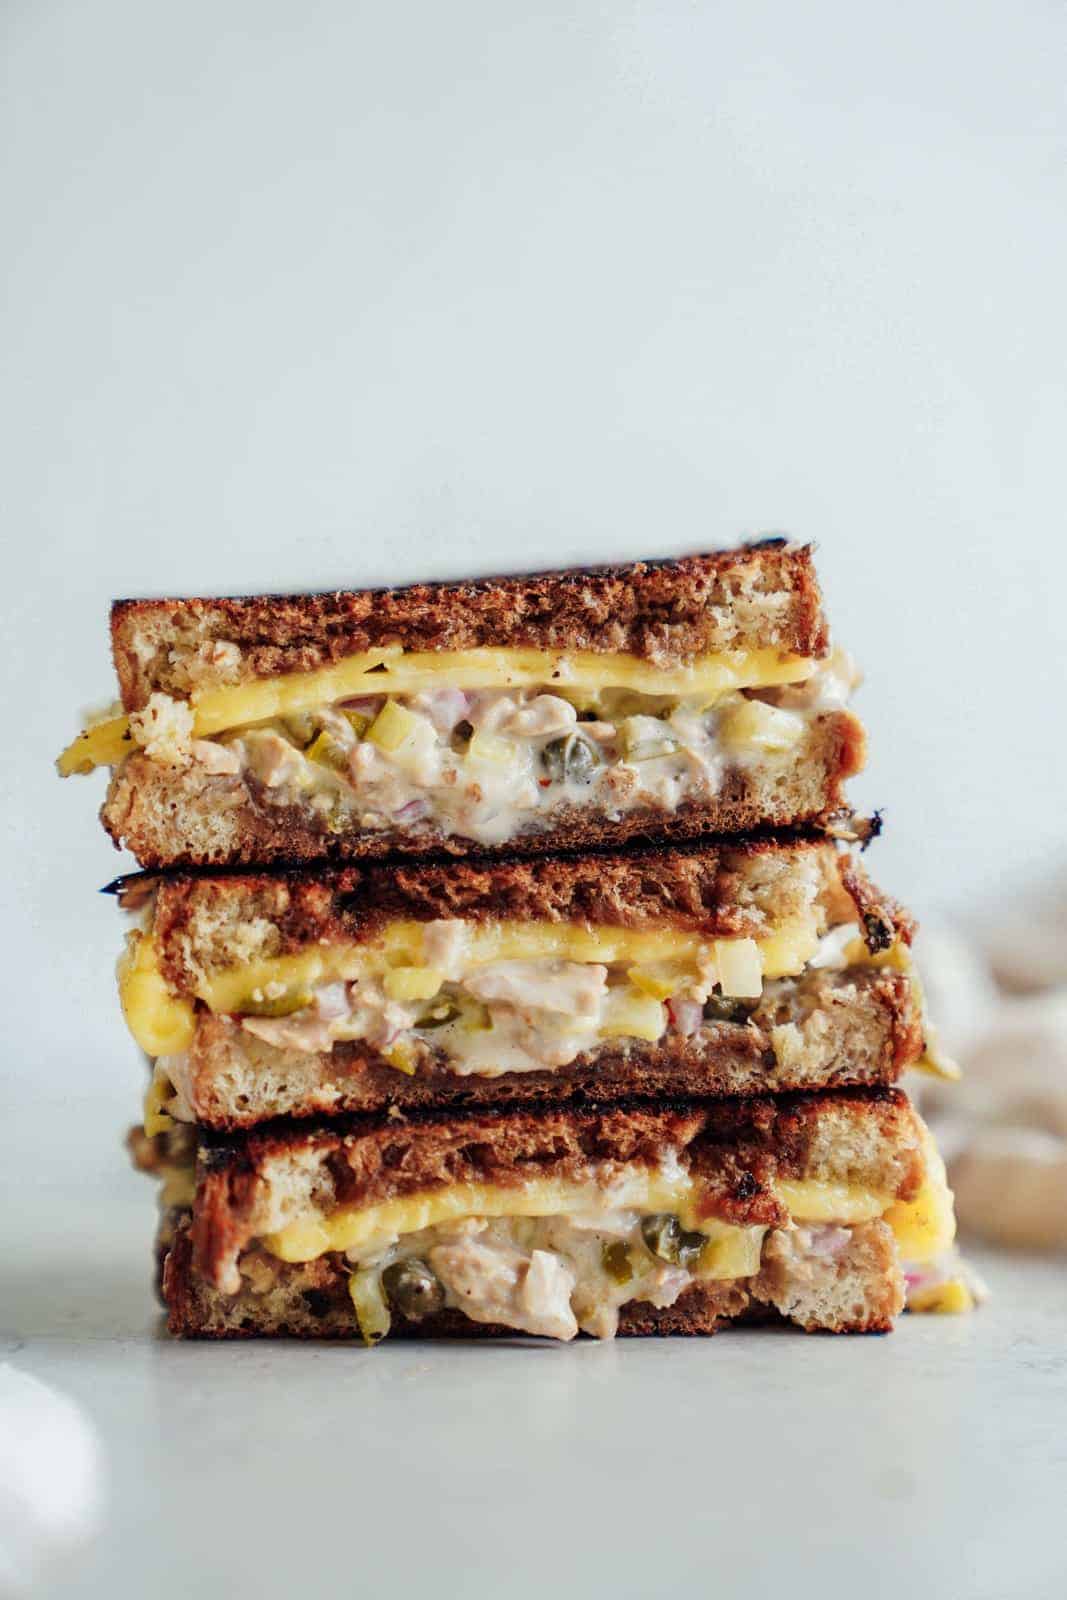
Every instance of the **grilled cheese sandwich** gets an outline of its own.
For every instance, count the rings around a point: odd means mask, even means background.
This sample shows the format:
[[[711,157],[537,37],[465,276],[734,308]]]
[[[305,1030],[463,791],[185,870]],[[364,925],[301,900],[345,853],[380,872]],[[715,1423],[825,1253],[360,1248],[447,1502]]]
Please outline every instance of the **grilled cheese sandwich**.
[[[176,1332],[227,1332],[234,1317],[246,1331],[265,1331],[296,1296],[306,1296],[314,1313],[299,1330],[344,1333],[371,1343],[395,1326],[430,1327],[443,1314],[564,1339],[582,1331],[609,1337],[643,1304],[658,1308],[731,1304],[735,1315],[769,1305],[809,1327],[885,1327],[903,1303],[902,1261],[931,1262],[950,1247],[955,1224],[943,1170],[922,1124],[902,1096],[871,1098],[830,1094],[756,1105],[472,1116],[351,1132],[253,1136],[239,1149],[203,1150],[192,1216],[192,1258],[179,1246],[165,1282]]]
[[[598,572],[286,600],[122,602],[112,612],[113,647],[124,699],[116,714],[88,725],[58,758],[64,777],[107,765],[114,774],[103,814],[106,827],[149,867],[364,857],[445,846],[453,854],[619,842],[668,821],[677,833],[726,832],[828,816],[841,806],[841,783],[863,763],[863,732],[844,704],[854,676],[842,655],[831,655],[807,551],[769,545],[717,556]]]
[[[121,1003],[134,1038],[157,1063],[144,1116],[151,1132],[161,1130],[169,1117],[233,1127],[270,1116],[323,1114],[463,1098],[489,1104],[520,1097],[548,1098],[584,1087],[613,1099],[636,1092],[751,1093],[821,1082],[891,1082],[922,1054],[921,1001],[912,976],[907,918],[876,903],[843,856],[827,844],[769,844],[545,862],[536,877],[517,864],[475,870],[463,864],[282,879],[204,877],[161,881],[119,965]],[[862,929],[877,925],[874,950]]]

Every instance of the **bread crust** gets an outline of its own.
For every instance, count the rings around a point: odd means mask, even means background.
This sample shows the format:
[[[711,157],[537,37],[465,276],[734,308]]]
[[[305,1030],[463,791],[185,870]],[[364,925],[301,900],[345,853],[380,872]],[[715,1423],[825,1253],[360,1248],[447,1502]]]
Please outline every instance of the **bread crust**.
[[[218,1287],[232,1283],[241,1251],[255,1238],[278,1227],[280,1196],[327,1211],[340,1206],[365,1207],[421,1191],[467,1183],[519,1187],[534,1177],[588,1182],[604,1165],[656,1167],[667,1148],[687,1154],[691,1169],[708,1186],[708,1214],[738,1225],[781,1225],[787,1217],[772,1188],[775,1179],[813,1177],[852,1182],[908,1200],[917,1194],[924,1172],[921,1126],[905,1095],[896,1089],[874,1088],[743,1100],[620,1105],[592,1110],[556,1107],[450,1115],[395,1115],[373,1122],[362,1119],[311,1128],[280,1125],[225,1138],[204,1134],[198,1161],[193,1233],[196,1272]]]
[[[711,1335],[730,1322],[790,1321],[809,1332],[869,1333],[889,1331],[903,1304],[903,1287],[891,1235],[882,1223],[857,1228],[842,1259],[826,1265],[822,1277],[799,1294],[774,1255],[755,1278],[693,1285],[671,1308],[657,1308],[646,1302],[633,1302],[620,1308],[619,1336]],[[190,1226],[186,1223],[167,1235],[162,1284],[171,1333],[182,1338],[236,1338],[266,1336],[360,1340],[347,1289],[348,1269],[342,1258],[330,1255],[302,1265],[275,1264],[279,1288],[269,1295],[253,1294],[244,1283],[236,1296],[225,1296],[197,1274]],[[474,1322],[455,1310],[447,1310],[416,1323],[394,1313],[389,1339],[436,1338],[523,1339],[507,1327]]]
[[[244,1031],[237,1020],[200,1011],[182,1088],[198,1123],[226,1132],[283,1116],[303,1118],[435,1107],[457,1110],[546,1102],[582,1106],[639,1098],[717,1097],[895,1082],[923,1051],[921,1012],[910,979],[898,972],[858,969],[807,975],[794,986],[795,1004],[767,995],[745,1022],[717,1022],[687,1038],[670,1032],[659,1041],[613,1041],[559,1069],[507,1073],[495,1078],[457,1075],[440,1055],[428,1049],[412,1076],[400,1073],[363,1042],[338,1042],[332,1051],[314,1055],[274,1047]],[[784,1064],[777,1059],[771,1032],[778,1022],[796,1018],[804,1028],[815,1017],[814,1027]]]
[[[709,652],[767,647],[816,658],[828,653],[828,637],[810,547],[770,540],[734,549],[667,560],[465,581],[312,595],[115,601],[111,614],[112,649],[125,710],[140,710],[154,690],[181,696],[193,690],[285,673],[312,671],[360,652],[391,644],[422,651],[502,647],[629,653],[666,668]]]
[[[901,908],[874,888],[858,866],[826,840],[811,836],[783,839],[770,837],[718,844],[649,845],[625,852],[560,854],[536,860],[513,856],[488,861],[399,863],[269,872],[181,874],[158,881],[153,927],[163,977],[176,993],[192,993],[203,976],[263,957],[289,954],[313,944],[364,941],[391,919],[568,922],[629,928],[670,926],[707,937],[757,936],[809,907],[813,872],[824,895],[891,927],[907,943],[914,926]]]
[[[117,848],[128,848],[146,869],[379,859],[389,855],[441,854],[476,859],[499,854],[501,850],[422,823],[418,829],[362,830],[354,813],[349,827],[330,832],[320,814],[307,806],[280,804],[246,772],[232,777],[213,776],[197,766],[177,772],[135,753],[113,774],[99,817]],[[711,801],[685,801],[672,813],[646,806],[610,816],[575,805],[552,813],[547,826],[516,835],[506,846],[507,853],[538,855],[557,850],[621,846],[632,840],[745,834],[761,827],[826,826],[845,807],[844,784],[864,766],[866,738],[861,723],[844,709],[817,716],[797,748],[790,768],[770,781],[755,768],[728,768],[719,791]]]

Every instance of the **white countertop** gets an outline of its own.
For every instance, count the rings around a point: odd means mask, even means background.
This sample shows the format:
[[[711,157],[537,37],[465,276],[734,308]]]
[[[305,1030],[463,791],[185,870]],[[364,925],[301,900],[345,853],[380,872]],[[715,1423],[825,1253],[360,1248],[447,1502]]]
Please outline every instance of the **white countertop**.
[[[1062,1263],[982,1259],[995,1298],[972,1319],[908,1318],[890,1338],[835,1339],[747,1329],[708,1340],[528,1345],[397,1344],[368,1352],[349,1346],[173,1343],[165,1336],[148,1287],[149,1188],[113,1160],[99,1173],[19,1182],[20,1153],[33,1147],[10,1129],[0,1188],[0,1357],[73,1397],[98,1427],[105,1453],[108,1502],[101,1533],[39,1591],[48,1596],[276,1596],[306,1594],[529,1596],[765,1595],[776,1582],[796,1597],[943,1595],[954,1600],[1060,1597],[1067,1572],[1062,1520],[1067,1494],[1067,1274]]]

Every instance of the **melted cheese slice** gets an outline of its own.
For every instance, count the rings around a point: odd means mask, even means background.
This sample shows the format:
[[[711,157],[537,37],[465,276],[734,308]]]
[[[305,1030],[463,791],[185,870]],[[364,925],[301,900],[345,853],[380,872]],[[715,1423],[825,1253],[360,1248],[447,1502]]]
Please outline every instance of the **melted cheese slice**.
[[[653,1170],[634,1168],[609,1187],[547,1179],[513,1187],[485,1184],[461,1184],[414,1194],[369,1207],[339,1209],[325,1216],[295,1220],[263,1240],[268,1250],[285,1261],[304,1262],[330,1251],[372,1254],[396,1237],[465,1217],[543,1217],[571,1214],[591,1215],[608,1210],[632,1208],[643,1212],[672,1211],[688,1220],[695,1186],[687,1173],[669,1178]]]
[[[329,1251],[349,1252],[353,1259],[377,1252],[397,1237],[465,1217],[539,1217],[567,1214],[595,1215],[597,1211],[625,1208],[642,1212],[673,1211],[685,1227],[696,1229],[729,1248],[710,1252],[711,1263],[735,1269],[740,1258],[733,1235],[763,1236],[764,1228],[747,1229],[697,1216],[703,1187],[683,1172],[669,1178],[655,1171],[635,1170],[624,1174],[610,1189],[546,1179],[515,1188],[471,1183],[413,1194],[366,1208],[341,1208],[331,1214],[297,1218],[262,1240],[267,1250],[286,1262],[307,1262]],[[893,1229],[901,1258],[916,1263],[932,1260],[950,1246],[955,1232],[951,1194],[945,1181],[943,1165],[931,1141],[927,1144],[928,1170],[923,1187],[915,1201],[905,1202],[856,1186],[809,1179],[778,1182],[775,1191],[794,1221],[852,1226],[881,1218]],[[746,1275],[729,1269],[719,1276]]]
[[[286,674],[192,693],[195,737],[208,738],[228,730],[368,695],[404,696],[450,686],[467,689],[540,687],[574,690],[630,689],[639,693],[677,697],[708,705],[733,690],[803,682],[815,672],[818,661],[770,649],[730,652],[699,658],[686,667],[661,668],[631,654],[579,651],[560,653],[529,649],[492,649],[410,652],[392,648],[360,653],[315,672]],[[119,716],[84,730],[60,756],[57,765],[62,776],[91,771],[94,766],[118,764],[132,749],[128,718]]]
[[[117,967],[120,1001],[126,1022],[135,1040],[149,1056],[156,1057],[183,1053],[191,1046],[195,1032],[195,1012],[192,1000],[177,997],[171,992],[160,969],[155,941],[150,934],[132,933]]]
[[[568,923],[502,921],[471,926],[465,961],[469,968],[502,960],[557,959],[580,962],[647,965],[665,961],[694,970],[698,961],[711,953],[711,944],[696,934],[666,927],[631,929]],[[238,1014],[250,1008],[271,984],[289,991],[305,991],[324,983],[422,965],[424,923],[401,919],[386,925],[375,939],[363,943],[319,945],[292,955],[269,958],[210,975],[197,984],[195,994],[213,1013]],[[119,968],[120,995],[126,1021],[137,1042],[151,1056],[178,1054],[189,1048],[196,1027],[193,1000],[174,995],[164,982],[152,936],[134,934]],[[799,973],[819,945],[814,914],[787,923],[754,943],[765,980]]]

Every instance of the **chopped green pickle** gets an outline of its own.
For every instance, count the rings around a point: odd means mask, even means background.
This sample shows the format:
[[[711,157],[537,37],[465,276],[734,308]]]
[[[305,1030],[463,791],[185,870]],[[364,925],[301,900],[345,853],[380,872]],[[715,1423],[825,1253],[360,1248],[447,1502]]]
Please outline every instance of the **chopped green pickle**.
[[[347,768],[348,752],[335,736],[324,730],[318,734],[305,752],[307,759],[321,765],[339,771]]]
[[[623,1241],[616,1240],[604,1245],[602,1249],[602,1262],[604,1270],[617,1284],[623,1285],[631,1281],[634,1273],[627,1246]]]
[[[288,989],[282,995],[272,998],[264,997],[258,1000],[253,996],[248,996],[239,1007],[239,1013],[245,1015],[278,1018],[288,1016],[309,1006],[312,1002],[313,996],[309,989]]]
[[[682,1230],[678,1217],[670,1213],[656,1213],[642,1218],[641,1231],[644,1242],[650,1253],[663,1260],[688,1268],[696,1264],[708,1243],[707,1236],[700,1232]]]
[[[381,1279],[376,1269],[361,1269],[353,1273],[349,1280],[349,1291],[363,1340],[368,1347],[373,1346],[388,1334],[391,1324],[389,1308],[383,1293]]]
[[[461,1015],[461,1008],[456,1000],[449,998],[431,1005],[428,1011],[419,1018],[415,1026],[422,1030],[432,1030],[446,1025],[455,1021]]]

